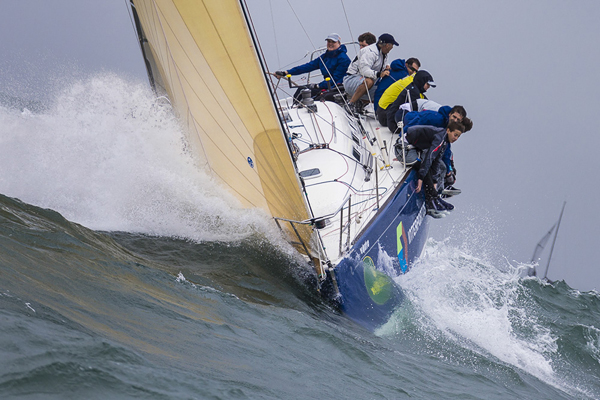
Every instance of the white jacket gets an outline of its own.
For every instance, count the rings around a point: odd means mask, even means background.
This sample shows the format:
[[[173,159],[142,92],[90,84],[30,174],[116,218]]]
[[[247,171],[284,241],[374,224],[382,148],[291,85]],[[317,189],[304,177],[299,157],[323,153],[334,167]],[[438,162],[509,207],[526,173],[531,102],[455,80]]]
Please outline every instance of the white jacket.
[[[359,74],[365,77],[373,79],[377,79],[377,75],[382,72],[386,65],[387,55],[382,54],[376,43],[373,44],[361,49],[358,56],[358,60],[352,62],[348,69],[347,74],[352,75]]]

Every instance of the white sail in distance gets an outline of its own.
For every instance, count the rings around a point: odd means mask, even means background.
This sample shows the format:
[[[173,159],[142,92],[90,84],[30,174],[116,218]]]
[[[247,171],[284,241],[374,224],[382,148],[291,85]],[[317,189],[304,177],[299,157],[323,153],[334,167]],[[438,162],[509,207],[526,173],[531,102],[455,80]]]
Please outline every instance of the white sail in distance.
[[[532,263],[537,261],[538,260],[541,253],[545,247],[554,230],[556,226],[556,222],[544,236],[537,244],[534,251],[531,261]]]

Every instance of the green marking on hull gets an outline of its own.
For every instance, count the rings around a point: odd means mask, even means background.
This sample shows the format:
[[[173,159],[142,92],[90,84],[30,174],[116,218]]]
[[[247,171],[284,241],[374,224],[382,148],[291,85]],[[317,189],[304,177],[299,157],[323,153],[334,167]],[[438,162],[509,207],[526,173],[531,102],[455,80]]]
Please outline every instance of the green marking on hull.
[[[392,297],[393,285],[392,279],[387,275],[376,270],[373,260],[369,257],[365,257],[363,260],[364,276],[365,286],[370,297],[377,304],[382,305],[389,301]]]

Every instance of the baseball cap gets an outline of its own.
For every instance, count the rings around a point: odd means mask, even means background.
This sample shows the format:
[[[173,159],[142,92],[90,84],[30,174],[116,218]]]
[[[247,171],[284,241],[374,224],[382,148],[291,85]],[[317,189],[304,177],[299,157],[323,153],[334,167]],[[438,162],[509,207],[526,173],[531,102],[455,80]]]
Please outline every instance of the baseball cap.
[[[395,45],[398,46],[399,44],[397,43],[392,35],[387,33],[383,33],[379,38],[379,41],[384,44],[390,43]]]
[[[340,42],[341,40],[340,36],[336,33],[332,33],[324,40],[331,40],[336,42]]]

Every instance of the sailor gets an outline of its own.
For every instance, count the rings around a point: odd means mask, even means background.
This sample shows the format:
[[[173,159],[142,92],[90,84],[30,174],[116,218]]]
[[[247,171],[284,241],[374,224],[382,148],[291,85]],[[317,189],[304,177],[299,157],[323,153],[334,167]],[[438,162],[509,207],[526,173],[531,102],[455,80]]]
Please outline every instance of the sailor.
[[[377,39],[374,34],[370,32],[366,32],[358,36],[358,42],[361,50],[362,49],[377,42]],[[357,65],[359,57],[358,53],[351,63],[349,69],[354,69],[358,68]]]
[[[450,121],[446,128],[423,125],[419,125],[408,128],[405,137],[405,147],[411,146],[420,151],[421,151],[421,162],[416,164],[418,180],[415,192],[419,193],[424,186],[426,198],[427,213],[435,218],[440,218],[445,216],[448,212],[453,210],[454,206],[439,198],[432,175],[440,162],[446,148],[449,143],[453,143],[461,136],[465,128],[460,122]],[[397,151],[400,145],[396,145]]]
[[[415,58],[410,58],[406,61],[405,65],[408,75],[398,80],[387,87],[382,93],[377,101],[375,109],[377,118],[382,126],[387,126],[387,119],[386,108],[397,99],[400,93],[413,82],[414,77],[421,65],[419,60]],[[379,86],[376,91],[377,93],[379,90]]]
[[[462,122],[463,118],[467,116],[465,108],[460,105],[455,105],[454,107],[446,106],[442,106],[436,111],[432,110],[412,111],[405,114],[403,121],[405,130],[411,126],[420,125],[430,125],[438,127],[446,127],[450,121]]]
[[[421,125],[428,125],[438,127],[446,128],[449,122],[453,121],[462,123],[466,117],[467,113],[464,107],[460,105],[455,105],[454,107],[446,106],[442,106],[436,111],[433,110],[415,111],[408,112],[403,119],[405,131],[412,126]],[[433,175],[439,189],[443,195],[450,197],[461,193],[460,189],[453,188],[456,174],[454,168],[453,158],[450,144],[449,143],[442,157],[442,161],[439,165],[439,169]],[[465,125],[465,132],[468,131],[466,124],[462,124]],[[472,123],[469,119],[470,127],[472,127]]]
[[[405,113],[409,111],[418,110],[417,99],[428,99],[424,94],[430,87],[434,87],[436,86],[430,73],[424,70],[419,70],[415,75],[412,83],[407,86],[390,105],[387,106],[385,110],[387,125],[391,132],[396,132],[398,126],[397,122],[402,121]],[[405,104],[407,105],[402,108],[400,107]]]
[[[360,48],[361,49],[368,46],[373,44],[376,43],[377,39],[374,34],[370,32],[366,32],[358,36],[358,41]],[[358,60],[358,54],[353,61],[353,62],[357,60]]]
[[[376,43],[377,39],[374,34],[370,32],[366,32],[358,36],[357,40],[360,48],[359,51],[364,48],[375,43]],[[357,54],[351,63],[349,69],[356,69],[358,68],[357,63],[358,63],[359,55]]]
[[[348,68],[348,73],[343,81],[346,93],[351,97],[348,104],[350,111],[355,112],[361,112],[363,103],[359,100],[368,93],[367,100],[370,101],[373,99],[376,88],[376,81],[380,78],[388,76],[390,72],[390,67],[386,63],[388,54],[397,43],[392,35],[385,33],[380,36],[377,42],[361,49],[358,56],[358,60]]]
[[[317,85],[311,85],[311,96],[315,98],[322,90],[326,90],[331,86],[341,84],[345,76],[350,64],[350,60],[347,54],[347,49],[345,45],[341,44],[341,37],[336,33],[332,33],[326,38],[327,48],[326,52],[309,62],[295,67],[287,71],[276,71],[275,74],[279,79],[288,75],[299,75],[320,69],[324,79]],[[306,87],[301,87],[293,97],[299,98],[301,90]],[[330,78],[332,82],[328,83],[325,78]]]
[[[421,65],[419,60],[416,58],[410,58],[406,60],[400,59],[393,60],[390,66],[390,75],[382,78],[378,84],[374,94],[374,108],[377,113],[379,102],[382,96],[390,86],[402,80],[408,76],[413,76],[419,69]],[[405,85],[399,92],[404,89]],[[411,78],[410,82],[412,82]]]
[[[461,193],[460,189],[454,187],[456,180],[456,175],[457,171],[454,164],[453,154],[451,150],[449,145],[447,149],[444,154],[443,159],[445,165],[450,167],[450,169],[447,168],[446,173],[444,177],[443,188],[441,192],[442,198],[452,197]],[[473,126],[473,123],[471,119],[465,116],[461,122],[465,127],[465,133],[471,130]]]

